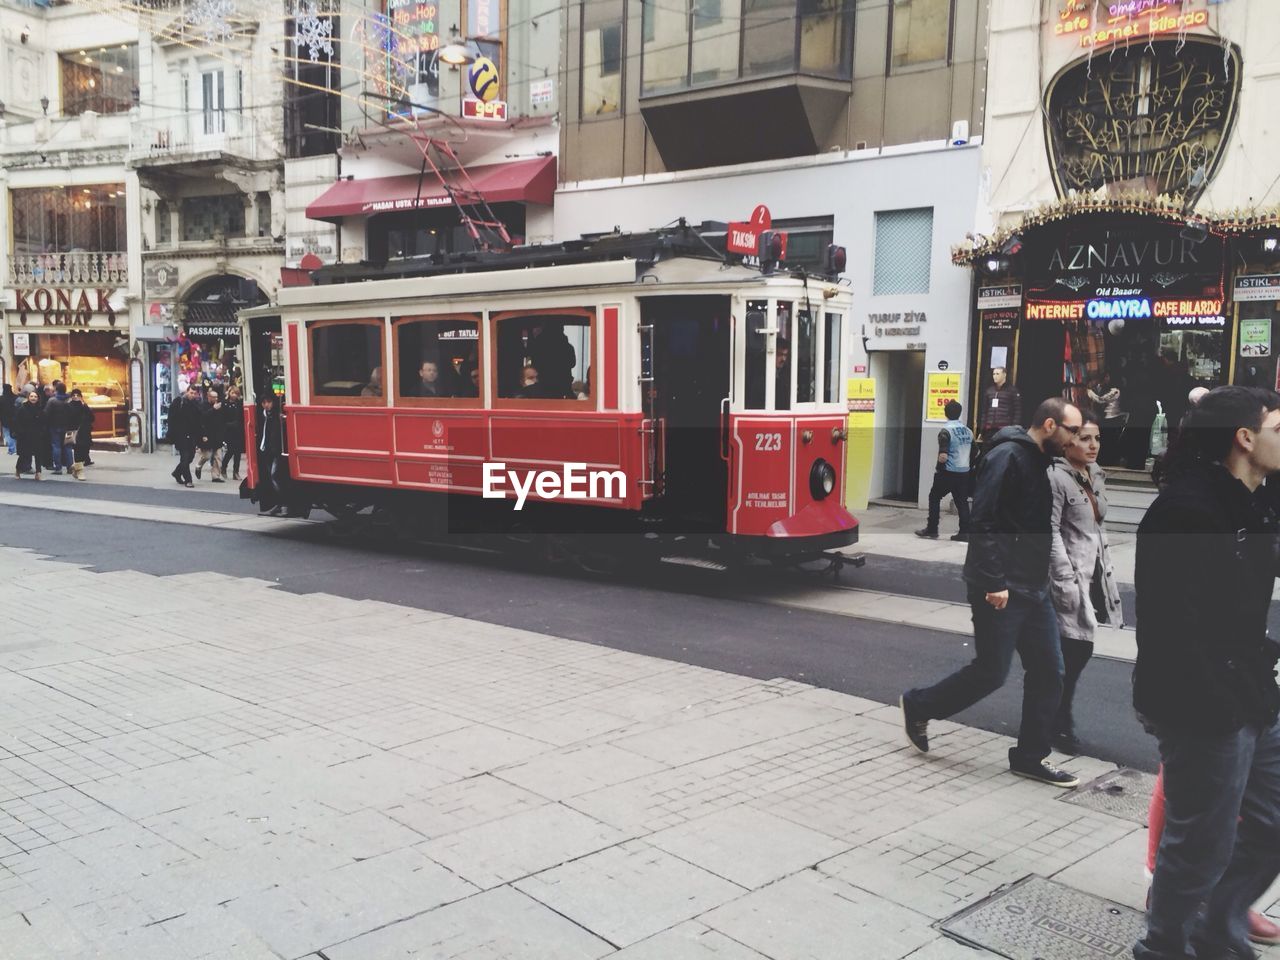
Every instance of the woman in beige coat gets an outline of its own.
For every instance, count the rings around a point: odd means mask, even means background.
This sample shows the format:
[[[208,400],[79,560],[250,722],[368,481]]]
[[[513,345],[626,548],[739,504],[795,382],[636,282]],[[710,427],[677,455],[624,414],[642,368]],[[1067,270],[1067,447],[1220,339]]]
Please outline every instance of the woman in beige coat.
[[[1064,663],[1063,695],[1054,728],[1054,746],[1066,753],[1078,754],[1080,745],[1075,734],[1072,705],[1077,682],[1093,651],[1097,624],[1122,625],[1120,596],[1110,556],[1104,523],[1107,507],[1104,471],[1096,463],[1100,447],[1100,430],[1096,415],[1086,412],[1078,438],[1048,468],[1052,497],[1051,595],[1058,619]]]

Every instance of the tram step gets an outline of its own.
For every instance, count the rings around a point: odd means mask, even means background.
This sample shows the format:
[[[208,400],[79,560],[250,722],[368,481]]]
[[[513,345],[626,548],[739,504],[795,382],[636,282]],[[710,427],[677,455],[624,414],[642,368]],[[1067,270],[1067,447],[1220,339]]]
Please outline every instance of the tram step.
[[[698,557],[684,556],[665,556],[661,558],[662,562],[667,563],[694,567],[722,572],[728,570],[728,566],[713,560]]]

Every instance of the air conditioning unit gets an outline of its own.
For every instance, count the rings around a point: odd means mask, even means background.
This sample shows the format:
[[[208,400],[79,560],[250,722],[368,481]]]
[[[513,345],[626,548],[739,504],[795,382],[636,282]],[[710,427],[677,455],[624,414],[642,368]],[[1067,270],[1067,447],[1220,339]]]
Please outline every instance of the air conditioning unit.
[[[950,142],[952,146],[958,146],[965,145],[969,139],[969,125],[967,120],[956,120],[952,125]]]

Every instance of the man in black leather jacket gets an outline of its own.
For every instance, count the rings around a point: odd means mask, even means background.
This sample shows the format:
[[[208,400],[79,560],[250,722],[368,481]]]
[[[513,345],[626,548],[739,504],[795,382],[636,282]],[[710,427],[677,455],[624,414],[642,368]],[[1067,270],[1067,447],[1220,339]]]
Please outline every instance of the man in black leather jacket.
[[[1274,674],[1279,647],[1267,637],[1267,620],[1278,564],[1274,499],[1259,489],[1266,476],[1280,471],[1280,395],[1262,389],[1232,386],[1213,389],[1184,419],[1181,434],[1170,454],[1168,486],[1147,511],[1137,535],[1136,576],[1138,654],[1134,671],[1134,704],[1145,725],[1157,736],[1163,768],[1166,817],[1151,889],[1147,934],[1132,951],[1138,960],[1182,960],[1192,953],[1205,960],[1254,957],[1248,942],[1247,910],[1280,873],[1280,698]]]
[[[1010,770],[1016,774],[1061,787],[1076,787],[1078,778],[1049,764],[1051,727],[1062,693],[1063,663],[1056,615],[1049,596],[1049,569],[1052,501],[1047,472],[1051,459],[1062,452],[1082,427],[1081,411],[1061,398],[1050,398],[1036,408],[1030,429],[1010,425],[994,435],[978,469],[964,573],[974,624],[974,661],[932,687],[905,691],[900,701],[907,738],[920,753],[928,752],[927,724],[930,719],[944,719],[970,706],[1003,686],[1016,649],[1025,671],[1022,717],[1018,742],[1009,752]]]

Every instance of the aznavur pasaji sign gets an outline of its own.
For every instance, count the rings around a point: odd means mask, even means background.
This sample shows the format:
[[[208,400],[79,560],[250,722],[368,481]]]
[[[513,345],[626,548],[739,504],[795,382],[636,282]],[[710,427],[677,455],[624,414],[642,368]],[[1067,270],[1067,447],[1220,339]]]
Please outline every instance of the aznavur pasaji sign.
[[[109,300],[116,291],[111,288],[97,288],[93,290],[50,289],[41,287],[32,289],[15,289],[15,307],[22,325],[28,324],[28,314],[37,314],[37,321],[47,326],[90,326],[93,315],[105,315],[109,324],[115,326],[116,314]]]

